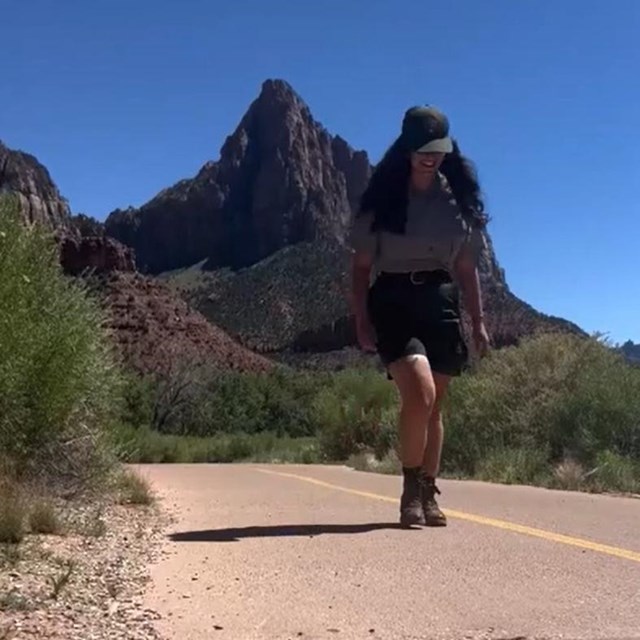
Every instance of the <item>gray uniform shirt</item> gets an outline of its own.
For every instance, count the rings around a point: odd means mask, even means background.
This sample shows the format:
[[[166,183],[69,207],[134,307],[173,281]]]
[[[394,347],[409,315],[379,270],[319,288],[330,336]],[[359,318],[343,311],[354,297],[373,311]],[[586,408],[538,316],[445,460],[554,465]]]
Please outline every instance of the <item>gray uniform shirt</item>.
[[[406,234],[396,234],[385,231],[371,232],[373,214],[366,212],[356,217],[351,230],[351,245],[355,252],[366,252],[374,258],[374,272],[405,272],[442,269],[451,272],[458,253],[465,244],[469,245],[477,263],[486,242],[482,231],[472,226],[462,215],[446,180],[442,174],[438,174],[438,178],[427,191],[411,193],[408,204]]]

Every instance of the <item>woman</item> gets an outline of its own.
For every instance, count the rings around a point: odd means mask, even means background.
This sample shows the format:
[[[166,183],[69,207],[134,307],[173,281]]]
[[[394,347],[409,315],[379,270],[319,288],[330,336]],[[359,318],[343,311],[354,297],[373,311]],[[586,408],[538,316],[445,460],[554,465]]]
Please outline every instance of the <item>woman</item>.
[[[449,135],[449,122],[445,115],[433,107],[413,107],[405,113],[401,133],[376,168],[362,199],[352,230],[353,263],[352,272],[353,301],[358,341],[362,349],[378,353],[401,396],[400,443],[404,479],[400,507],[400,525],[446,526],[446,518],[435,499],[443,438],[443,427],[440,407],[451,378],[460,374],[467,360],[468,352],[461,333],[458,286],[461,290],[472,322],[474,343],[479,354],[484,355],[490,343],[484,323],[477,264],[485,242],[482,231],[486,223],[479,185],[473,167],[461,154],[457,144]]]

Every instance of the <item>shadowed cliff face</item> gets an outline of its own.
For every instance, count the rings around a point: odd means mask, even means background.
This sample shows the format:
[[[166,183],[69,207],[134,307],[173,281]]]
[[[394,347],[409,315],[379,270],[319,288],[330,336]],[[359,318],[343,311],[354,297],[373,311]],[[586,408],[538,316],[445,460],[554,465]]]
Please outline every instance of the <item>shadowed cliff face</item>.
[[[238,268],[253,264],[284,247],[306,241],[325,239],[344,241],[351,215],[370,175],[370,167],[366,153],[353,151],[342,138],[333,137],[313,119],[309,109],[289,85],[281,81],[267,81],[234,132],[223,144],[218,161],[206,164],[195,178],[181,181],[139,209],[119,210],[111,214],[106,221],[106,233],[135,248],[140,269],[153,273],[187,266],[206,259],[208,268],[227,266]]]
[[[26,153],[10,149],[0,142],[0,193],[9,193],[18,197],[25,222],[43,224],[55,230],[67,226],[70,214],[69,207],[65,199],[60,195],[47,170],[35,157]]]

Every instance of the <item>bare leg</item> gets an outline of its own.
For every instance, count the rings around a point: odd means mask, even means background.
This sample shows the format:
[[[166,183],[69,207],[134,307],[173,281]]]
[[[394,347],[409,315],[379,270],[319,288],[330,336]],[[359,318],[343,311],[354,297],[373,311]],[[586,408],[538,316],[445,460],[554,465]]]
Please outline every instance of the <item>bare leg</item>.
[[[447,520],[445,515],[440,508],[435,497],[440,492],[436,485],[436,478],[439,472],[443,440],[443,426],[441,410],[441,405],[450,381],[450,377],[439,374],[433,373],[436,392],[436,398],[430,416],[427,434],[427,443],[422,464],[422,482],[421,497],[424,516],[424,521],[427,526],[446,526]]]
[[[436,398],[436,388],[427,358],[423,356],[410,356],[390,365],[389,369],[401,395],[402,403],[399,422],[401,451],[404,479],[402,496],[400,502],[400,522],[402,526],[409,527],[426,524],[422,502],[423,472],[421,468],[425,452],[426,437],[431,414]]]
[[[426,475],[433,478],[437,477],[440,469],[440,465],[444,433],[441,409],[441,405],[452,377],[433,372],[432,374],[435,385],[436,397],[431,413],[427,429],[427,440],[422,465]]]
[[[409,468],[414,468],[422,466],[425,455],[425,447],[427,439],[427,433],[433,408],[436,400],[436,387],[427,358],[423,356],[409,356],[392,364],[389,368],[391,374],[400,392],[402,404],[399,421],[401,452],[401,458],[403,466]]]

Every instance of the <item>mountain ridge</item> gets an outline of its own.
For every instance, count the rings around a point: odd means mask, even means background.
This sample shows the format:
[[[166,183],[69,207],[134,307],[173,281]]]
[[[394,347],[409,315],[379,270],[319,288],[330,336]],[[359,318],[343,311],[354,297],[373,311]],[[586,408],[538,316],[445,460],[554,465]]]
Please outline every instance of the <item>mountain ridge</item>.
[[[309,107],[286,81],[267,79],[232,133],[223,140],[218,159],[205,162],[193,178],[183,178],[161,191],[139,208],[117,209],[102,223],[82,214],[68,218],[76,234],[88,237],[110,237],[132,249],[139,271],[168,281],[191,305],[245,347],[261,353],[331,351],[354,345],[355,337],[349,307],[349,262],[348,235],[351,220],[373,169],[365,151],[354,150],[343,137],[331,134],[314,118]],[[485,233],[487,248],[480,258],[480,273],[491,334],[496,345],[516,344],[521,337],[540,331],[566,331],[586,335],[576,324],[538,312],[510,291],[506,276],[495,255],[490,232]],[[93,240],[80,244],[75,256],[100,243]]]
[[[136,249],[140,270],[155,273],[189,266],[207,258],[207,268],[231,267],[237,269],[251,265],[284,247],[301,242],[325,239],[344,243],[351,217],[370,174],[370,168],[367,153],[353,149],[341,138],[332,135],[314,119],[309,108],[287,82],[280,80],[267,80],[231,135],[227,136],[221,147],[219,159],[207,161],[193,179],[183,179],[159,193],[140,208],[119,209],[109,214],[105,222],[106,233]]]

